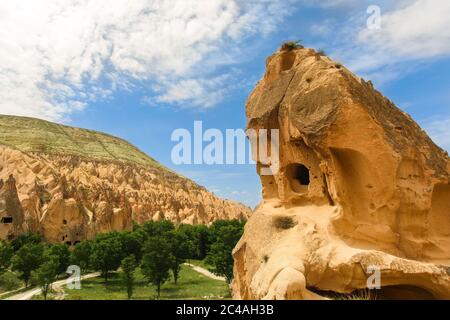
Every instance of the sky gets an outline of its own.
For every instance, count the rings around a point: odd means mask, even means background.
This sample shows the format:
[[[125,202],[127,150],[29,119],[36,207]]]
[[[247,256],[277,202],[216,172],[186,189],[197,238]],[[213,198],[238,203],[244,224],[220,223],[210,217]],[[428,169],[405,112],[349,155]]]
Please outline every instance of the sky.
[[[166,166],[190,178],[222,197],[237,200],[253,207],[260,201],[260,183],[253,164],[237,165],[177,165],[172,161],[171,152],[176,143],[170,139],[174,129],[183,128],[193,132],[194,121],[202,121],[203,129],[214,128],[221,130],[245,128],[245,100],[264,72],[265,60],[286,40],[302,40],[303,45],[323,50],[332,58],[344,64],[355,73],[374,83],[375,87],[413,117],[443,149],[450,150],[450,1],[446,0],[246,0],[91,0],[1,0],[0,5],[0,113],[29,116],[104,132],[124,138]],[[379,8],[380,20],[376,15],[373,5]]]

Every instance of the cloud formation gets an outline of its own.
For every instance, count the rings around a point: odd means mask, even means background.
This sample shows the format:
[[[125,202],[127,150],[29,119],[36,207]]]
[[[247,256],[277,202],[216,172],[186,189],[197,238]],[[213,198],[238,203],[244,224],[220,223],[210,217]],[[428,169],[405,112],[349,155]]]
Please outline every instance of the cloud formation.
[[[448,151],[450,151],[450,136],[449,132],[450,124],[450,117],[443,117],[440,119],[431,119],[424,122],[424,127],[429,135],[433,140],[436,144]]]
[[[414,62],[420,62],[450,55],[450,33],[445,31],[450,29],[450,2],[443,0],[406,0],[381,6],[381,29],[368,29],[365,22],[369,17],[361,12],[351,19],[345,29],[344,43],[338,45],[343,56],[348,62],[353,71],[370,74],[381,71],[392,75],[402,73],[403,67],[399,68],[399,63]]]
[[[204,107],[212,106],[223,98],[224,90],[219,77],[213,72],[222,65],[235,63],[243,40],[256,35],[266,35],[273,31],[288,13],[289,1],[251,0],[247,1],[231,0],[202,1],[194,0],[95,0],[53,0],[35,1],[18,0],[0,2],[0,113],[27,115],[59,121],[74,111],[81,110],[93,101],[111,96],[116,90],[132,88],[141,85],[157,89],[153,98],[155,101]],[[228,54],[223,53],[226,46]]]

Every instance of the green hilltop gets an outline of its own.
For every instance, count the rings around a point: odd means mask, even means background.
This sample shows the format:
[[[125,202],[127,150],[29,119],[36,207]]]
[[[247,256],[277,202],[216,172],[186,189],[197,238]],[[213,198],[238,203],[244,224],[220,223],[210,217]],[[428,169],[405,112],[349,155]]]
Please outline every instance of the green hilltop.
[[[0,115],[0,143],[27,153],[41,153],[53,155],[68,155],[77,156],[94,160],[107,161],[122,162],[146,167],[150,166],[171,171],[166,168],[131,144],[124,140],[107,134],[91,130],[72,127],[34,118],[4,115]]]

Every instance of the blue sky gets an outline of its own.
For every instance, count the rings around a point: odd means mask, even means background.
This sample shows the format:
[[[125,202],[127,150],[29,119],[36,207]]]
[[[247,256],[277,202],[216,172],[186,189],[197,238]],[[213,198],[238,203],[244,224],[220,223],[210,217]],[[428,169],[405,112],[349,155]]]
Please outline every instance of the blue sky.
[[[171,160],[171,133],[178,128],[192,129],[195,120],[202,120],[204,128],[230,129],[245,128],[245,100],[264,71],[266,57],[273,53],[283,41],[302,39],[305,46],[323,49],[333,58],[343,63],[356,73],[374,82],[375,86],[422,125],[440,146],[450,150],[450,6],[447,0],[359,1],[351,0],[253,0],[245,1],[219,0],[127,1],[47,0],[37,2],[20,0],[0,3],[0,113],[32,116],[109,133],[126,139],[165,165],[196,181],[222,197],[234,199],[254,207],[260,200],[260,184],[253,165],[174,165]],[[381,10],[381,29],[368,30],[368,5],[378,5]]]

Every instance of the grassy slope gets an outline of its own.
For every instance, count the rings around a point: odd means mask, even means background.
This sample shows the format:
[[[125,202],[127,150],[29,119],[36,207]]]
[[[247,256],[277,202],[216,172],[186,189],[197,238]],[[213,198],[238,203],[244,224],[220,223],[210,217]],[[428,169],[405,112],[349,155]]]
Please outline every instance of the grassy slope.
[[[116,161],[124,162],[144,166],[150,166],[159,168],[163,168],[159,163],[135,147],[124,140],[102,133],[90,130],[71,127],[57,124],[39,119],[23,117],[0,115],[0,144],[7,145],[25,152],[32,152],[63,155],[74,155],[97,160]]]
[[[214,280],[204,276],[192,270],[190,267],[184,265],[183,264],[177,286],[171,280],[162,286],[161,293],[161,299],[168,299],[172,300],[181,299],[185,300],[194,299],[230,299],[229,291],[225,282]],[[122,300],[127,298],[126,289],[123,284],[120,274],[114,274],[106,285],[102,278],[94,278],[83,281],[81,290],[71,290],[65,289],[66,294],[65,299],[68,300]],[[133,299],[142,300],[154,299],[155,295],[155,287],[148,284],[138,269],[136,276],[136,283],[134,291]]]

